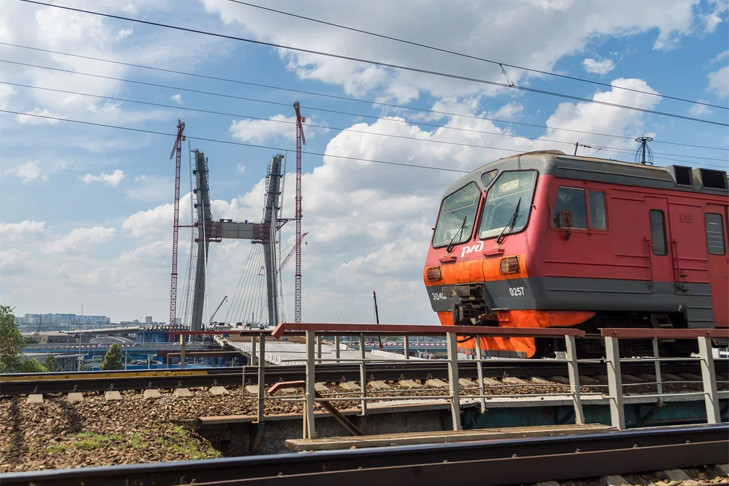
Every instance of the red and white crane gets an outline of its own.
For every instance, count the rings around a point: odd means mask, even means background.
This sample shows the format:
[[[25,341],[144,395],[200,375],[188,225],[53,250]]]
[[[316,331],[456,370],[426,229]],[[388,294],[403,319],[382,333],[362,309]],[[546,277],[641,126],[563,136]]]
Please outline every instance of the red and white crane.
[[[184,134],[185,123],[178,120],[177,135],[170,157],[176,156],[175,186],[174,195],[173,235],[172,259],[170,309],[169,326],[173,328],[176,323],[177,286],[178,248],[179,218],[180,183],[181,167],[181,157],[182,143],[185,139]]]
[[[304,135],[303,126],[305,118],[301,116],[299,103],[298,101],[293,104],[296,115],[296,191],[295,200],[296,208],[295,219],[296,223],[295,250],[296,259],[295,264],[295,323],[301,323],[301,287],[302,283],[301,262],[301,247],[302,237],[301,230],[302,208],[301,183],[301,146],[306,144]]]

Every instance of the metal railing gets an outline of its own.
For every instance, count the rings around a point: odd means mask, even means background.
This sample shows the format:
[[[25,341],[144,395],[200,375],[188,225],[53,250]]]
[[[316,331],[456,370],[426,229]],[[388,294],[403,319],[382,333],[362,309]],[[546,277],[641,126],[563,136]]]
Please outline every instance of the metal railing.
[[[543,338],[564,339],[564,357],[538,361],[567,367],[568,391],[559,393],[528,393],[529,397],[561,397],[571,401],[576,424],[585,424],[583,397],[605,398],[609,402],[611,425],[620,430],[626,429],[625,404],[633,399],[623,388],[640,385],[655,385],[656,394],[639,396],[655,399],[660,405],[666,400],[684,395],[703,395],[705,399],[707,422],[713,424],[721,422],[717,381],[711,343],[712,339],[729,339],[729,329],[603,329],[600,336],[585,334],[582,330],[559,328],[523,328],[452,326],[366,325],[318,323],[282,323],[274,330],[255,330],[215,332],[251,338],[250,363],[257,375],[257,423],[262,424],[264,420],[265,400],[303,401],[304,438],[314,438],[316,434],[314,409],[317,403],[331,408],[330,402],[358,402],[360,414],[367,415],[369,403],[387,400],[447,400],[450,407],[453,430],[461,430],[461,402],[478,401],[482,413],[486,411],[488,400],[500,397],[516,398],[528,396],[508,392],[528,384],[500,384],[490,387],[505,390],[504,394],[487,393],[484,377],[484,364],[493,360],[483,356],[480,339],[475,339],[475,356],[459,360],[458,337]],[[448,394],[389,395],[384,392],[368,389],[367,366],[398,361],[390,359],[368,357],[364,345],[367,336],[402,337],[407,341],[409,337],[445,336],[447,346],[445,359],[448,363]],[[305,381],[290,384],[303,388],[303,396],[285,398],[266,396],[266,369],[272,367],[266,363],[266,338],[280,339],[285,336],[305,336]],[[352,392],[328,396],[318,395],[316,388],[316,365],[355,364],[359,367],[359,391],[353,397]],[[668,382],[662,379],[661,364],[667,362],[700,362],[702,392],[665,392],[664,387]],[[659,356],[659,340],[698,340],[698,357],[679,358]],[[654,362],[655,382],[623,383],[621,363],[639,362]],[[605,365],[607,384],[584,384],[592,388],[607,388],[607,393],[584,393],[581,389],[580,364]],[[576,339],[604,339],[605,358],[578,359]],[[653,356],[620,357],[620,340],[652,340]],[[459,382],[459,364],[476,363],[478,393],[463,394]],[[340,354],[340,339],[344,335],[358,338],[357,357],[345,357]],[[335,342],[335,356],[330,359],[322,357],[322,340],[325,336]],[[409,366],[427,365],[434,360],[408,360]],[[510,363],[536,360],[510,359]],[[204,331],[196,333],[188,331],[184,334],[212,334]],[[181,353],[184,361],[184,338]],[[541,385],[529,382],[533,388]],[[246,380],[244,367],[243,385]],[[433,390],[419,389],[426,393]]]
[[[566,355],[564,359],[550,360],[550,363],[564,363],[571,381],[569,396],[572,401],[577,424],[584,424],[584,416],[582,408],[575,338],[586,336],[583,331],[575,329],[539,329],[488,327],[375,325],[319,324],[312,323],[306,324],[285,323],[278,326],[272,334],[276,339],[286,334],[303,334],[306,338],[306,379],[304,385],[304,438],[312,438],[316,436],[315,427],[314,404],[318,402],[345,401],[359,401],[362,415],[366,414],[368,401],[394,399],[403,400],[444,399],[449,401],[453,430],[461,430],[461,400],[466,399],[480,399],[482,412],[486,410],[486,393],[483,378],[483,363],[488,360],[481,357],[480,339],[475,339],[478,358],[469,360],[477,364],[479,394],[461,395],[459,376],[458,336],[515,338],[524,337],[561,338],[565,340]],[[364,346],[360,346],[360,356],[356,358],[345,358],[323,359],[317,349],[320,336],[338,336],[349,335],[358,336],[362,344],[366,335],[393,336],[445,336],[447,343],[448,379],[448,396],[370,396],[367,389],[367,363],[381,362],[390,360],[367,359]],[[316,397],[316,364],[325,362],[356,363],[360,366],[360,395],[356,397]],[[531,396],[550,396],[554,393],[536,393]]]
[[[618,429],[625,429],[625,397],[624,388],[631,385],[622,383],[621,364],[637,360],[654,362],[656,382],[643,384],[655,384],[657,392],[654,396],[660,405],[669,397],[696,395],[704,395],[707,423],[716,424],[721,422],[721,415],[712,347],[712,339],[729,337],[729,329],[600,329],[605,343],[611,424]],[[661,363],[676,362],[700,362],[702,392],[664,392],[664,385],[668,382],[662,381]],[[698,357],[661,357],[659,353],[659,343],[663,340],[698,340]],[[620,356],[620,340],[646,340],[652,340],[653,356],[634,358],[625,358]]]

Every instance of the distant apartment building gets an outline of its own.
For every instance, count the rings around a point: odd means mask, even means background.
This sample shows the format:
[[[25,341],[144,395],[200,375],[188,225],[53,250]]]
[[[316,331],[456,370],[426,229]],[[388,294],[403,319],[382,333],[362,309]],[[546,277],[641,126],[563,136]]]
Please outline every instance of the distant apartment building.
[[[119,324],[122,327],[136,327],[145,326],[150,327],[161,326],[165,326],[167,322],[163,322],[153,321],[152,316],[146,316],[143,322],[138,319],[127,321],[120,321]]]
[[[16,321],[19,325],[45,327],[53,327],[95,325],[103,325],[111,322],[109,317],[105,316],[82,315],[57,313],[39,314],[30,314],[26,313],[22,318],[16,318]]]

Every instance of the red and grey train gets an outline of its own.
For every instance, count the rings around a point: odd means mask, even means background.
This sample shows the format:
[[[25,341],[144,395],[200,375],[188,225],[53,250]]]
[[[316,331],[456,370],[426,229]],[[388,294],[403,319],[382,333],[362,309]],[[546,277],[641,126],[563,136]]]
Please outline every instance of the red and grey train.
[[[431,305],[443,325],[469,325],[523,327],[576,327],[592,332],[604,327],[660,327],[693,328],[729,327],[729,260],[727,254],[729,187],[726,171],[673,165],[662,167],[567,155],[558,151],[540,151],[508,157],[480,167],[451,185],[443,197],[423,275]],[[525,338],[482,338],[483,350],[519,352],[531,357],[551,354],[560,341]],[[464,347],[474,347],[473,339],[464,341]]]

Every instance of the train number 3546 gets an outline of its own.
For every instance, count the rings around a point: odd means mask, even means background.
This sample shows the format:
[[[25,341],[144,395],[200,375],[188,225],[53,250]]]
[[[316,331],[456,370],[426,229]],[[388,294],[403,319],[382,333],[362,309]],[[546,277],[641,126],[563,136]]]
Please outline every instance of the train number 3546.
[[[509,292],[512,297],[524,296],[525,292],[524,287],[509,287]]]

